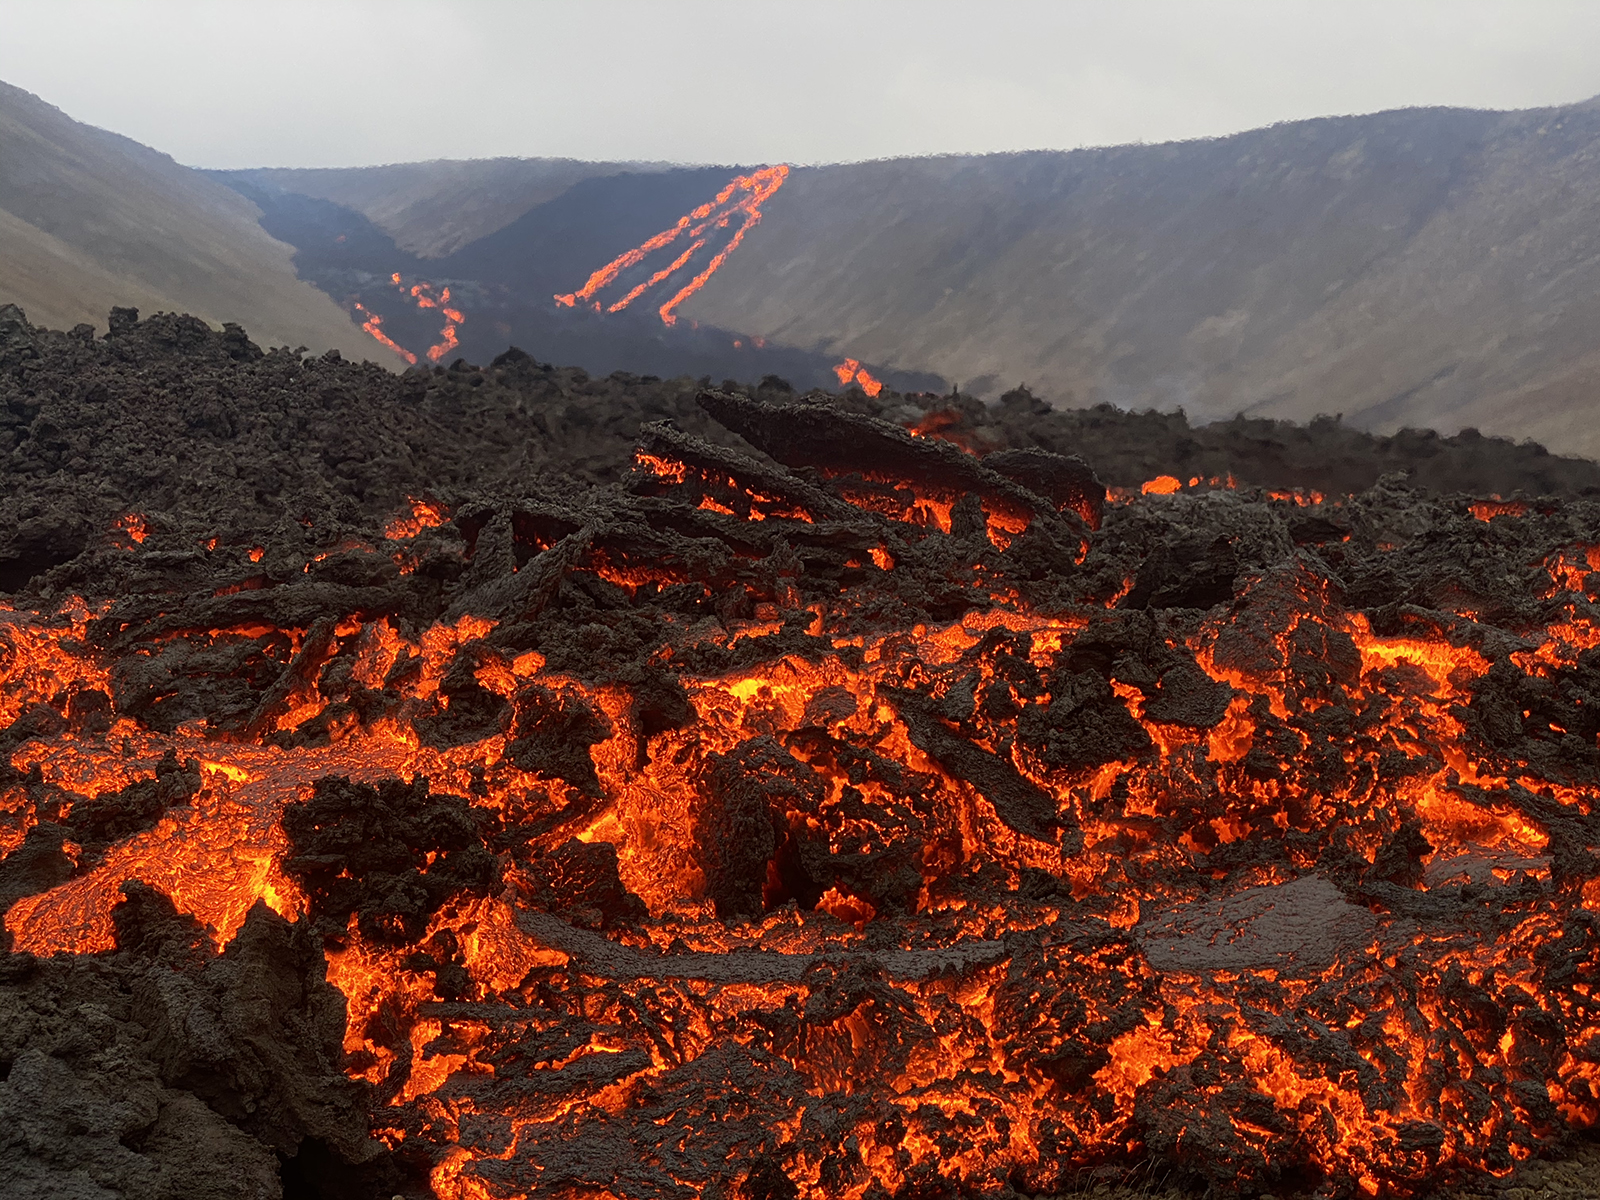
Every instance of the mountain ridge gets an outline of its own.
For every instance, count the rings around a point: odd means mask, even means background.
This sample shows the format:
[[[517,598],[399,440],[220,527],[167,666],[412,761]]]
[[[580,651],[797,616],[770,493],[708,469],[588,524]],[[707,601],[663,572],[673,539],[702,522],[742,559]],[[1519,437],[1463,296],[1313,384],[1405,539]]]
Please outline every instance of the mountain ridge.
[[[1586,335],[1600,317],[1600,244],[1588,231],[1600,216],[1589,193],[1600,181],[1600,105],[1503,113],[1438,108],[1288,123],[1228,137],[1172,144],[797,171],[773,201],[762,230],[683,310],[710,322],[738,312],[750,333],[803,345],[846,346],[863,357],[940,372],[985,395],[1022,378],[1057,403],[1179,408],[1202,420],[1245,414],[1303,420],[1325,411],[1385,433],[1407,424],[1532,436],[1569,452],[1600,453],[1600,436],[1587,427],[1587,397],[1600,383]],[[1030,224],[1018,211],[1029,201],[1042,210]],[[884,263],[895,263],[893,297]]]
[[[81,123],[25,90],[0,82],[0,86],[0,303],[17,303],[38,321],[65,327],[84,322],[104,330],[111,307],[190,312],[215,324],[234,322],[248,326],[263,342],[336,349],[393,365],[399,360],[365,336],[333,300],[295,275],[290,247],[269,237],[259,224],[259,210],[232,190],[131,139]]]
[[[792,168],[758,210],[716,225],[685,251],[669,234],[737,183],[740,169],[546,159],[445,160],[367,168],[196,172],[128,139],[80,124],[30,94],[0,84],[0,295],[47,324],[99,323],[112,305],[178,311],[246,325],[264,342],[328,346],[398,365],[388,335],[409,346],[409,359],[491,358],[512,342],[598,370],[752,378],[776,372],[804,387],[883,379],[901,391],[955,386],[986,401],[1021,382],[1056,406],[1184,411],[1195,424],[1243,415],[1301,421],[1326,413],[1378,434],[1415,426],[1537,440],[1558,453],[1600,457],[1600,423],[1590,420],[1600,371],[1600,101],[1511,112],[1436,107],[1288,122],[1222,137],[1075,150],[903,158]],[[561,306],[608,262],[625,264],[603,311]],[[454,316],[446,328],[428,296],[445,292]],[[678,325],[667,329],[655,313],[672,296]]]
[[[1183,410],[1199,423],[1242,414],[1304,421],[1324,412],[1380,433],[1415,426],[1535,438],[1561,452],[1600,455],[1600,429],[1587,415],[1600,384],[1600,354],[1589,348],[1600,310],[1600,150],[1600,100],[1511,112],[1435,107],[1293,121],[1220,137],[1075,150],[937,156],[794,168],[744,242],[678,311],[688,319],[831,359],[936,375],[988,400],[1021,381],[1057,405]],[[514,253],[513,222],[456,249],[438,268],[452,270],[499,240],[502,259]],[[561,229],[534,230],[537,205],[521,215],[531,237],[560,237]]]
[[[393,238],[400,249],[424,259],[442,258],[504,228],[526,213],[587,179],[624,172],[648,172],[668,169],[672,164],[590,161],[565,158],[525,158],[499,157],[489,159],[437,160],[353,168],[263,168],[236,173],[307,197],[329,201],[361,213]]]

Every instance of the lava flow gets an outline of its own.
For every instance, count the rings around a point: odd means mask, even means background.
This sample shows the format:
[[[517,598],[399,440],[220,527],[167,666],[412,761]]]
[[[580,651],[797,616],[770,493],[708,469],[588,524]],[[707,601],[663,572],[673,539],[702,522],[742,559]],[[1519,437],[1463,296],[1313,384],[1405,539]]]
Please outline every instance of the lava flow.
[[[440,341],[428,347],[424,353],[428,360],[437,363],[460,344],[457,331],[466,318],[461,310],[452,304],[451,289],[447,286],[438,287],[430,282],[422,281],[406,286],[400,273],[396,272],[390,276],[390,284],[412,301],[419,310],[437,309],[445,320],[440,332]],[[355,311],[365,317],[361,328],[376,340],[397,353],[411,365],[418,363],[418,355],[400,345],[382,331],[382,317],[365,308],[361,303],[352,301]]]
[[[843,362],[832,368],[842,388],[854,382],[870,397],[877,397],[882,389],[882,383],[870,374],[857,359],[846,358]]]
[[[678,285],[656,309],[664,325],[676,324],[675,310],[705,284],[761,218],[761,207],[783,185],[791,168],[780,164],[735,177],[709,202],[699,206],[672,225],[594,272],[578,291],[553,297],[559,306],[574,307],[582,301],[597,311],[620,312],[646,293]]]
[[[351,301],[355,312],[363,316],[362,329],[377,341],[400,356],[410,365],[416,365],[417,356],[396,342],[382,331],[382,315],[373,313],[357,301]]]
[[[977,453],[830,405],[705,391],[702,411],[764,456],[721,448],[665,422],[644,427],[626,480],[592,488],[531,478],[517,495],[442,494],[313,560],[208,547],[237,577],[0,613],[0,718],[9,754],[0,805],[14,950],[116,961],[163,953],[152,998],[228,973],[276,929],[310,945],[304,994],[331,983],[343,999],[342,1069],[367,1121],[345,1158],[400,1163],[444,1198],[1051,1194],[1088,1171],[1148,1164],[1219,1191],[1411,1196],[1455,1178],[1502,1177],[1600,1117],[1600,813],[1600,629],[1590,501],[1512,512],[1388,491],[1334,500],[1158,479],[1114,503],[1082,460],[1034,448]],[[116,552],[198,579],[148,513]],[[176,951],[141,924],[157,909],[193,933]]]
[[[442,341],[427,348],[426,355],[430,361],[439,362],[450,351],[458,346],[457,328],[466,320],[460,309],[451,306],[451,292],[448,286],[439,288],[436,296],[434,285],[424,281],[411,285],[407,290],[400,275],[397,271],[391,277],[391,283],[414,300],[418,309],[438,309],[446,321],[440,332]]]

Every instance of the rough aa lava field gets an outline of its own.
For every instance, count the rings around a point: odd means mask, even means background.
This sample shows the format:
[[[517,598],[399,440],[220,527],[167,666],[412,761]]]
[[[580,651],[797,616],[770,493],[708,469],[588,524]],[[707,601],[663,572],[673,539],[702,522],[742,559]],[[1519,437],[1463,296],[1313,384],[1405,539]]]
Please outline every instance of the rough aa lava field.
[[[1591,465],[1476,436],[1371,438],[1331,421],[1300,427],[1051,411],[1020,389],[991,409],[962,398],[583,374],[511,351],[491,364],[407,371],[257,349],[238,328],[119,310],[106,337],[41,330],[0,308],[0,740],[0,908],[0,1194],[81,1197],[924,1197],[1052,1194],[1140,1168],[1197,1194],[1396,1196],[1515,1183],[1538,1158],[1567,1153],[1596,1119],[1600,745],[1600,481]]]

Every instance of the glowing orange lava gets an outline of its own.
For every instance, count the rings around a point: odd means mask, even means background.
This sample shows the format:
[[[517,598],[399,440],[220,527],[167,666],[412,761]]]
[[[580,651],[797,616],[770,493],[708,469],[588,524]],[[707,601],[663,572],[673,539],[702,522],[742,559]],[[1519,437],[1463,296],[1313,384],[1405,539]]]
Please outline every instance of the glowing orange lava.
[[[556,304],[571,308],[584,301],[596,311],[617,312],[691,267],[696,255],[705,250],[710,254],[704,265],[657,308],[660,318],[668,327],[676,323],[675,310],[704,285],[761,218],[761,207],[782,186],[791,168],[779,164],[736,177],[711,201],[696,208],[673,225],[595,271],[577,292],[555,295]],[[684,245],[665,263],[610,302],[596,297],[626,274],[682,239]],[[711,247],[721,231],[726,231],[737,221],[730,236],[713,252]]]
[[[1502,516],[1521,516],[1527,514],[1530,506],[1523,500],[1502,500],[1498,495],[1489,499],[1472,502],[1469,507],[1474,517],[1481,521],[1487,522]]]
[[[393,518],[385,527],[383,533],[385,539],[398,540],[413,538],[425,528],[438,528],[449,518],[443,507],[435,501],[412,497],[410,503],[409,513]]]
[[[1513,639],[1437,607],[1356,608],[1342,583],[1301,551],[1247,572],[1211,607],[1121,608],[1143,563],[1073,559],[1071,546],[1028,547],[1029,514],[884,479],[785,472],[659,427],[610,501],[627,519],[580,518],[563,502],[506,516],[524,561],[483,585],[444,504],[415,496],[382,530],[409,555],[442,545],[416,596],[456,579],[489,617],[441,602],[431,618],[390,599],[392,545],[327,547],[371,563],[384,588],[311,583],[338,611],[261,606],[255,573],[232,581],[213,628],[151,627],[121,660],[103,649],[116,611],[70,600],[49,612],[0,611],[0,728],[29,717],[0,790],[0,853],[83,805],[185,764],[197,787],[143,829],[93,850],[64,844],[65,868],[4,915],[17,950],[93,954],[113,948],[121,884],[143,879],[225,945],[259,899],[289,919],[315,916],[316,887],[292,869],[290,817],[332,776],[357,784],[399,780],[455,801],[491,882],[449,892],[402,938],[376,935],[356,915],[321,929],[329,979],[345,996],[347,1073],[374,1088],[374,1133],[425,1150],[435,1192],[448,1200],[515,1200],[568,1172],[556,1195],[710,1194],[717,1179],[686,1150],[728,1130],[739,1150],[758,1143],[804,1200],[935,1194],[928,1180],[956,1180],[968,1194],[1063,1194],[1076,1171],[1142,1160],[1194,1162],[1210,1146],[1257,1192],[1283,1178],[1338,1178],[1347,1192],[1413,1196],[1454,1170],[1496,1175],[1600,1118],[1598,872],[1585,839],[1596,797],[1562,766],[1591,752],[1537,708],[1600,641],[1583,588],[1600,552],[1568,542],[1528,565],[1543,596]],[[230,662],[265,679],[233,725],[136,719],[111,701],[171,660]],[[1180,479],[1161,475],[1126,497],[1129,521],[1172,513]],[[1487,740],[1490,723],[1571,756],[1525,760]],[[1061,564],[1049,590],[1027,574],[1045,552]],[[1533,700],[1495,709],[1490,684]]]
[[[849,357],[833,368],[841,387],[846,386],[854,382],[870,397],[876,397],[882,389],[882,383],[875,378],[855,359]]]
[[[117,521],[115,527],[119,531],[124,534],[135,544],[142,544],[148,536],[148,529],[146,519],[142,514],[131,513],[124,516]]]
[[[379,342],[401,356],[409,365],[416,365],[417,356],[394,341],[381,331],[382,317],[377,314],[369,312],[361,303],[352,301],[354,309],[365,316],[361,328]]]
[[[439,362],[459,345],[458,328],[466,320],[461,310],[452,304],[451,290],[448,286],[440,287],[425,281],[406,286],[400,273],[396,272],[390,275],[390,283],[403,295],[409,298],[419,310],[436,308],[446,320],[440,332],[441,340],[427,349],[424,354],[430,361]],[[356,311],[368,315],[361,328],[381,343],[400,354],[411,365],[417,364],[418,356],[395,342],[381,331],[382,317],[371,313],[358,302],[352,302]]]

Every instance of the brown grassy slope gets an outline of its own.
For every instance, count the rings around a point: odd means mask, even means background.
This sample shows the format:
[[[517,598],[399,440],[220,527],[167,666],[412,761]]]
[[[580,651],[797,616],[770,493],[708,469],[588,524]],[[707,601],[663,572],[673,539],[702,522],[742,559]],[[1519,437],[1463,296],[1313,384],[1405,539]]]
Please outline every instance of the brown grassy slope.
[[[662,169],[668,164],[587,162],[578,160],[497,158],[484,160],[442,160],[368,167],[312,169],[259,169],[249,176],[299,195],[327,200],[358,211],[394,239],[400,248],[424,258],[439,258],[502,228],[537,205],[557,197],[579,181],[625,170],[636,172]]]
[[[1537,438],[1558,454],[1600,455],[1600,423],[1588,419],[1600,380],[1600,150],[1600,105],[1511,113],[1426,108],[1286,124],[1216,140],[1080,151],[883,161],[797,170],[768,205],[763,223],[682,312],[700,321],[893,366],[934,371],[991,397],[1021,380],[1058,405],[1182,406],[1198,421],[1239,413],[1304,420],[1324,411],[1384,433],[1409,425]]]
[[[237,193],[134,141],[75,121],[31,94],[0,82],[0,303],[17,303],[37,322],[65,327],[84,321],[104,328],[109,309],[116,305],[189,312],[213,322],[238,321],[261,343],[329,348],[394,365],[399,362],[364,334],[330,298],[295,277],[289,247],[269,237],[259,226],[257,209]]]

